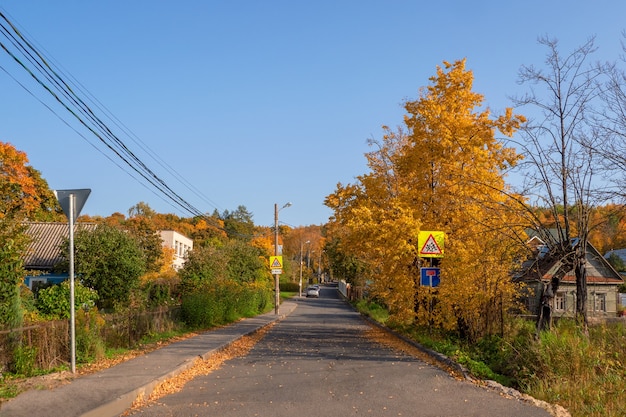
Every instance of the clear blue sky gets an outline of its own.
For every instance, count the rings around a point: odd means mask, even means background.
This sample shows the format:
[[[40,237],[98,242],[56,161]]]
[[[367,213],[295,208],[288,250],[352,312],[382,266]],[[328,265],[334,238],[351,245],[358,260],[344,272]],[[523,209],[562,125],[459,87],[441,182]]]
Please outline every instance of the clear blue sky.
[[[563,54],[596,35],[597,59],[616,60],[621,52],[621,33],[626,27],[626,2],[565,0],[513,2],[456,0],[444,2],[388,0],[247,1],[71,0],[0,0],[0,8],[68,77],[72,77],[129,130],[121,129],[107,118],[106,123],[161,178],[183,198],[203,212],[234,210],[241,204],[251,211],[256,225],[273,225],[274,204],[294,203],[280,212],[280,222],[294,226],[325,223],[332,212],[322,204],[325,196],[333,192],[338,182],[349,183],[367,171],[364,156],[367,138],[381,138],[381,125],[398,126],[402,121],[404,100],[414,99],[442,62],[465,58],[475,77],[474,91],[485,95],[486,104],[497,114],[510,104],[508,97],[521,93],[516,77],[521,64],[542,66],[547,51],[536,42],[541,34],[558,38]],[[36,99],[55,106],[45,91],[30,81],[28,76],[0,49],[0,139],[27,153],[31,165],[40,171],[52,189],[92,188],[82,214],[107,216],[117,211],[126,214],[129,208],[142,200],[161,213],[189,214],[165,201],[150,187],[134,179],[99,152],[98,141],[56,105],[55,110],[63,122]],[[186,181],[182,183],[149,155],[156,155]],[[26,84],[35,98],[18,85],[12,77]]]

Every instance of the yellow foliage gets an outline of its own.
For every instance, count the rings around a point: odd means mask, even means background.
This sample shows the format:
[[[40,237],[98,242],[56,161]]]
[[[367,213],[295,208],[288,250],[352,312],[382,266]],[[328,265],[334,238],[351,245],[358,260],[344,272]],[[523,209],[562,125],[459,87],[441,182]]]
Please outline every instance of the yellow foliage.
[[[274,253],[274,242],[272,238],[272,234],[271,234],[268,229],[267,233],[261,234],[263,235],[255,236],[251,241],[252,246],[263,250],[268,255]]]
[[[160,279],[177,280],[178,278],[178,273],[174,270],[173,266],[173,262],[175,254],[175,248],[163,247],[160,259],[158,263],[161,266],[159,272],[149,272],[143,275],[140,279],[141,283],[145,283],[153,281],[162,280]]]
[[[438,68],[430,86],[421,90],[420,99],[405,103],[407,131],[392,132],[385,126],[382,141],[371,143],[379,147],[366,155],[370,172],[357,178],[358,184],[338,185],[336,191],[327,197],[325,202],[334,212],[328,228],[330,235],[341,239],[342,250],[355,256],[368,266],[367,278],[371,293],[386,303],[394,320],[404,322],[415,320],[423,325],[438,325],[448,329],[456,329],[472,338],[491,332],[513,300],[515,288],[510,279],[511,269],[518,255],[517,238],[524,232],[514,225],[521,224],[516,209],[517,205],[510,197],[502,172],[521,160],[515,149],[507,148],[495,136],[497,131],[510,137],[524,120],[509,109],[501,116],[492,119],[489,110],[476,111],[483,103],[483,96],[471,91],[473,74],[465,69],[465,59]],[[441,262],[441,286],[437,289],[419,288],[419,268],[425,261],[418,257],[417,237],[420,230],[438,230],[446,233],[445,257]]]

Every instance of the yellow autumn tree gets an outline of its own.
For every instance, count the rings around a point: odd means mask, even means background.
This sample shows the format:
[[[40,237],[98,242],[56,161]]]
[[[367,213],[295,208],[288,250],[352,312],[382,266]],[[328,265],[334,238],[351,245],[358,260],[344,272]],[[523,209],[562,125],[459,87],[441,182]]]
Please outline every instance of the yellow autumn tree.
[[[22,222],[26,220],[55,220],[58,216],[62,216],[60,208],[46,181],[42,178],[39,172],[29,165],[27,155],[9,143],[0,142],[0,322],[0,327],[18,327],[22,319],[20,300],[19,286],[23,279],[24,272],[22,263],[23,255],[27,245],[27,240]]]
[[[394,132],[386,128],[382,141],[371,143],[379,148],[367,155],[370,173],[359,177],[356,185],[339,186],[336,192],[327,198],[326,204],[334,210],[330,230],[341,231],[343,247],[367,263],[372,293],[386,303],[395,319],[400,321],[415,320],[420,324],[436,325],[446,329],[459,331],[466,338],[475,338],[495,330],[501,321],[502,313],[512,304],[515,291],[510,276],[523,234],[516,209],[519,205],[504,182],[503,172],[517,163],[520,157],[495,137],[497,132],[510,137],[524,119],[508,109],[503,116],[492,117],[488,109],[483,109],[483,96],[472,91],[473,73],[465,68],[465,59],[439,67],[429,86],[421,90],[418,100],[406,102],[405,130]],[[417,235],[420,230],[438,230],[446,233],[445,257],[441,261],[441,285],[436,290],[419,286],[419,267],[424,265],[426,260],[418,256]]]
[[[366,155],[371,172],[357,177],[358,184],[338,185],[337,190],[326,198],[325,204],[332,209],[334,213],[327,227],[328,237],[338,242],[338,246],[347,258],[358,260],[364,266],[356,283],[367,284],[372,294],[385,302],[394,320],[402,322],[409,322],[413,320],[415,285],[415,271],[414,266],[418,234],[421,224],[413,205],[409,200],[403,198],[403,180],[398,177],[396,170],[398,160],[407,145],[407,137],[401,132],[396,133],[385,127],[386,133],[381,142],[371,141],[369,145],[379,147]]]

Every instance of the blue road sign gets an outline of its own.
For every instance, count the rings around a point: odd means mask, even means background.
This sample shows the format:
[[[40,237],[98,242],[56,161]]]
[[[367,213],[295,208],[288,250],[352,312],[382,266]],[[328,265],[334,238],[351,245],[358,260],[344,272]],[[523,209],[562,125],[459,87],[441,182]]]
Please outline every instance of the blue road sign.
[[[439,286],[440,282],[440,268],[432,267],[422,267],[420,269],[421,281],[421,285],[424,286],[435,287]]]

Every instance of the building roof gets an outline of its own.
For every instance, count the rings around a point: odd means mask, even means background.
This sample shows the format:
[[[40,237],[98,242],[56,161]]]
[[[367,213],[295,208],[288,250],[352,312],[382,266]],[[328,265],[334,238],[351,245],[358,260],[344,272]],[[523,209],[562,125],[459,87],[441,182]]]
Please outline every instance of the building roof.
[[[608,259],[612,254],[614,254],[618,256],[618,257],[622,259],[622,261],[626,262],[626,249],[617,249],[615,250],[611,250],[606,253],[604,257]]]
[[[24,269],[51,270],[58,263],[62,260],[61,253],[61,246],[65,239],[69,239],[69,224],[61,222],[25,222],[26,232],[30,239],[26,254],[24,258]],[[98,225],[94,223],[76,223],[74,226],[74,231],[81,230],[94,230]]]
[[[624,282],[622,277],[591,243],[587,243],[586,263],[587,283],[598,284],[611,284],[616,285]],[[515,281],[521,281],[536,280],[540,276],[542,281],[549,281],[558,270],[562,261],[546,256],[549,252],[546,247],[537,247],[537,258],[525,262],[521,272],[515,276]],[[571,270],[565,274],[561,281],[563,283],[576,283],[575,271]]]

